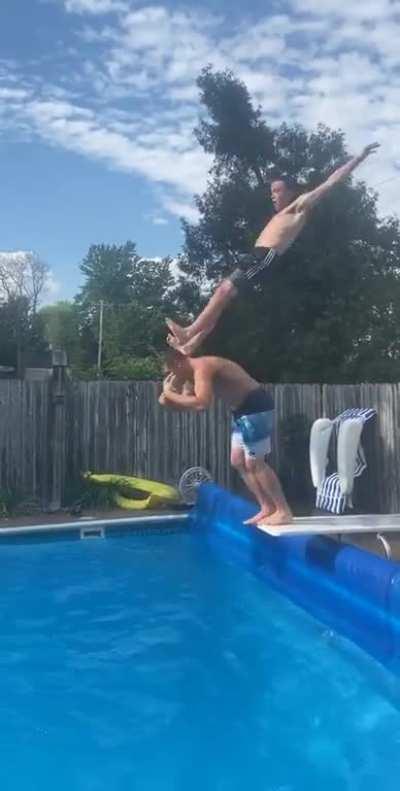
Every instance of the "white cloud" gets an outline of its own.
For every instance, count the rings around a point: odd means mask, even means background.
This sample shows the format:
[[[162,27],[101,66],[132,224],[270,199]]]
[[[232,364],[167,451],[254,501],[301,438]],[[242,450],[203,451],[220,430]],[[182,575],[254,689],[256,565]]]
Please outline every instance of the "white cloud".
[[[361,3],[344,3],[340,0],[311,0],[291,0],[290,5],[293,10],[303,14],[311,13],[317,15],[327,18],[333,16],[346,20],[365,21],[371,22],[385,18],[394,16],[398,7],[398,0],[365,0]]]
[[[199,218],[199,214],[197,208],[193,204],[188,201],[186,202],[182,199],[173,198],[169,196],[165,196],[163,199],[164,208],[172,214],[183,218],[191,222],[196,222]]]
[[[119,170],[141,174],[153,182],[172,186],[178,189],[192,192],[204,189],[209,159],[199,148],[185,149],[185,138],[164,129],[164,136],[150,134],[130,139],[124,134],[109,129],[100,119],[95,118],[92,111],[62,102],[43,102],[35,100],[28,104],[26,111],[40,136],[50,142],[57,143],[67,149],[108,162]]]
[[[18,102],[25,99],[28,95],[28,92],[26,90],[17,88],[4,87],[4,88],[0,87],[0,100],[5,101],[3,102],[15,100]]]
[[[52,304],[56,299],[60,297],[62,290],[62,286],[61,282],[57,279],[51,270],[48,274],[43,294],[41,301],[41,305]]]
[[[67,12],[82,14],[94,14],[92,15],[104,14],[112,12],[123,11],[127,9],[127,4],[118,0],[65,0],[65,8]]]
[[[196,77],[203,66],[211,59],[217,67],[225,67],[227,57],[219,54],[214,38],[215,32],[218,28],[219,19],[206,14],[196,15],[186,11],[170,11],[164,6],[147,6],[129,13],[122,19],[119,33],[106,64],[111,79],[144,90],[162,85],[174,86],[174,91],[181,91],[181,99],[188,98],[188,89],[191,88],[190,98],[194,98],[193,88]]]

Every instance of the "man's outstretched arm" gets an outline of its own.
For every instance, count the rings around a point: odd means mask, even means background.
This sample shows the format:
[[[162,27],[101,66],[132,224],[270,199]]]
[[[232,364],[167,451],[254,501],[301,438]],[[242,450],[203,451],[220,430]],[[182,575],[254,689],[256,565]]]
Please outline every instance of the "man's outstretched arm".
[[[297,210],[302,211],[306,211],[312,208],[324,197],[329,193],[334,186],[346,179],[348,175],[371,154],[376,152],[377,148],[379,147],[379,143],[373,143],[364,148],[360,155],[356,156],[351,159],[344,165],[338,168],[330,175],[326,181],[310,192],[306,193],[298,198],[295,205]]]

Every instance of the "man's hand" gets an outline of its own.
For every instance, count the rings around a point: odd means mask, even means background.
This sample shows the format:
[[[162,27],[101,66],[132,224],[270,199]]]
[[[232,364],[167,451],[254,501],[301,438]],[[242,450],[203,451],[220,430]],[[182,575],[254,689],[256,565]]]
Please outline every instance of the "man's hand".
[[[163,393],[168,394],[168,392],[179,392],[181,388],[178,388],[178,383],[176,375],[174,373],[170,373],[163,381]]]
[[[352,158],[344,165],[338,168],[319,186],[313,190],[300,196],[293,204],[295,211],[308,211],[313,208],[316,204],[330,192],[332,188],[349,176],[356,167],[379,148],[380,144],[375,142],[367,145],[359,155]]]
[[[381,146],[378,142],[373,142],[375,143],[370,144],[365,147],[361,153],[360,157],[360,161],[362,161],[372,154],[376,153],[377,149]]]
[[[179,395],[182,391],[182,383],[175,374],[171,372],[165,378],[162,385],[162,392],[158,400],[160,405],[166,407],[177,409],[177,404],[173,400],[174,393]]]
[[[174,374],[170,373],[164,378],[163,383],[163,390],[165,390],[169,385],[172,380]]]

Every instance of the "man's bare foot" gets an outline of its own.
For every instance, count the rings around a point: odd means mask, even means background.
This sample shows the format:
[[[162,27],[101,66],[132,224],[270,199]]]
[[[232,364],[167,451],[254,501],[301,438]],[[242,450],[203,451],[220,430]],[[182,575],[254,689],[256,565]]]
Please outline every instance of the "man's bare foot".
[[[276,510],[273,514],[258,522],[259,527],[273,525],[282,525],[291,524],[293,521],[293,517],[290,511],[284,511]]]
[[[257,524],[264,519],[268,518],[270,516],[274,513],[273,509],[265,508],[263,508],[251,518],[245,521],[244,522],[245,525],[250,525]]]
[[[179,340],[175,336],[170,333],[167,337],[167,341],[169,345],[177,351],[186,356],[191,356],[196,349],[200,346],[205,336],[205,331],[200,331],[184,344],[180,344]]]
[[[178,324],[171,319],[166,317],[166,323],[171,333],[178,341],[179,345],[183,345],[189,338],[187,329]]]

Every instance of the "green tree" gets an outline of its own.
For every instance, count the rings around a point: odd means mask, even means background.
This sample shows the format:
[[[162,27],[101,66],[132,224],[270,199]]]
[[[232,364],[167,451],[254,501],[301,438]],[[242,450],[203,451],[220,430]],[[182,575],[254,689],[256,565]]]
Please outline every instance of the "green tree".
[[[36,312],[42,295],[47,285],[49,274],[49,267],[35,253],[29,252],[0,253],[0,298],[8,300],[20,298],[25,298],[27,304],[32,313]]]
[[[10,253],[4,252],[0,254],[0,364],[7,364],[14,367],[18,376],[22,375],[24,365],[36,364],[36,355],[41,355],[48,349],[43,336],[41,323],[37,314],[37,308],[46,286],[49,273],[48,267],[36,254],[29,252]]]
[[[271,381],[319,381],[396,380],[400,374],[400,283],[398,269],[400,246],[399,225],[397,219],[380,220],[377,213],[377,196],[362,183],[349,180],[336,188],[318,208],[303,234],[279,263],[267,284],[240,298],[226,313],[206,346],[210,352],[223,354],[239,361],[259,377]],[[186,275],[181,282],[181,300],[188,314],[197,313],[199,296],[233,268],[236,254],[250,249],[273,209],[269,195],[269,181],[280,172],[294,177],[307,188],[314,186],[345,161],[347,154],[343,133],[320,126],[310,133],[297,125],[272,128],[263,120],[260,109],[254,109],[246,87],[229,72],[213,72],[207,67],[198,78],[201,101],[206,114],[198,126],[197,137],[204,149],[214,157],[206,192],[196,198],[200,216],[197,225],[184,222],[185,244],[180,264]]]
[[[95,245],[90,248],[80,268],[85,280],[76,300],[76,308],[79,319],[82,358],[87,368],[96,364],[99,337],[100,315],[100,304],[103,303],[103,326],[102,367],[104,375],[117,378],[119,370],[121,378],[125,378],[128,371],[137,372],[138,376],[148,377],[149,373],[158,370],[158,362],[150,363],[149,358],[157,359],[154,352],[162,349],[165,344],[166,327],[164,318],[175,311],[177,304],[175,295],[176,285],[170,269],[171,260],[167,258],[160,260],[150,260],[139,256],[133,243],[128,241],[124,246]]]
[[[69,363],[73,366],[79,366],[81,362],[81,347],[80,320],[78,308],[74,303],[67,301],[59,301],[57,303],[43,307],[39,312],[39,317],[42,323],[44,337],[48,343],[54,348],[63,348],[66,352]]]
[[[22,374],[24,362],[29,364],[29,357],[42,354],[47,350],[47,345],[43,335],[41,322],[37,314],[31,312],[29,300],[26,296],[18,297],[12,297],[0,304],[0,365],[10,366],[16,368],[17,376]]]
[[[93,305],[103,299],[113,304],[125,304],[129,302],[132,295],[132,270],[141,259],[137,253],[135,244],[129,241],[123,245],[92,245],[79,267],[85,279],[80,292],[76,298],[79,305]]]

